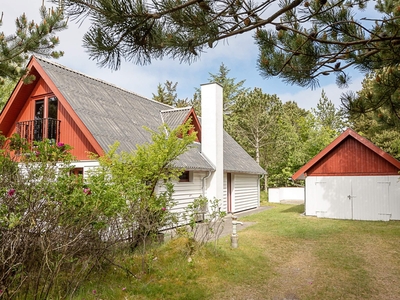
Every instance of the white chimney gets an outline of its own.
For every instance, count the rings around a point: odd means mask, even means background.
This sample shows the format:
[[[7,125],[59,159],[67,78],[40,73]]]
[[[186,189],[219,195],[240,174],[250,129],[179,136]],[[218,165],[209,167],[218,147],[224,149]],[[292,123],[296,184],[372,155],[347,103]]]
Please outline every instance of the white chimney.
[[[214,198],[221,200],[223,200],[223,122],[223,88],[218,84],[213,83],[201,85],[201,134],[201,149],[206,158],[213,164],[216,170],[208,179],[206,185],[206,197],[210,200]]]

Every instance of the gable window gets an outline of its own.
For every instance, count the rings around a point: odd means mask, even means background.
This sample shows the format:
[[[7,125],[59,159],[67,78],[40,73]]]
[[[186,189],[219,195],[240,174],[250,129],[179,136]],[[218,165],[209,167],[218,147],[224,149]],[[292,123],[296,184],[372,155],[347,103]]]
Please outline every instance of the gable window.
[[[41,141],[43,138],[43,132],[44,126],[43,122],[44,116],[44,100],[39,100],[35,101],[35,107],[34,126],[34,141]]]
[[[54,141],[57,141],[58,122],[57,118],[58,114],[58,101],[57,97],[49,97],[48,100],[48,108],[47,115],[48,119],[47,124],[47,138]]]
[[[36,141],[41,141],[45,139],[48,139],[54,142],[58,142],[59,138],[60,120],[58,120],[58,98],[54,96],[49,97],[45,97],[41,99],[35,100],[33,106],[34,112],[33,119],[31,120],[19,122],[17,124],[17,131],[22,137],[26,138],[29,142]]]

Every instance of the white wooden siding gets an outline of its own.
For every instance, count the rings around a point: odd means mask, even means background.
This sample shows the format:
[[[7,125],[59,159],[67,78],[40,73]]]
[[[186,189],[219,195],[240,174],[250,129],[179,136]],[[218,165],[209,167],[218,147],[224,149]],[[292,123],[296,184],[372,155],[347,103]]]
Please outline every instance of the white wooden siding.
[[[237,174],[232,174],[233,179],[232,182],[233,191],[232,196],[233,208],[231,209],[235,212],[243,211],[248,209],[255,208],[259,206],[259,175]]]
[[[223,199],[221,199],[220,208],[221,206],[221,211],[226,212],[227,212],[227,173],[224,173],[223,186]]]
[[[95,170],[100,165],[98,161],[91,161],[87,160],[89,161],[79,161],[73,162],[70,164],[74,166],[74,168],[82,168],[83,170],[83,175],[86,180],[90,172],[91,171]]]
[[[400,219],[400,187],[399,176],[338,176],[316,177],[306,177],[306,196],[305,205],[306,215],[314,215],[320,217],[344,219],[369,220],[382,220],[384,221]]]
[[[186,209],[187,205],[193,202],[197,198],[202,195],[202,179],[208,174],[205,172],[193,172],[192,180],[189,182],[174,182],[174,191],[173,196],[172,194],[173,199],[176,203],[171,212],[178,213],[182,213]],[[157,188],[157,192],[162,192],[166,189],[161,185]]]

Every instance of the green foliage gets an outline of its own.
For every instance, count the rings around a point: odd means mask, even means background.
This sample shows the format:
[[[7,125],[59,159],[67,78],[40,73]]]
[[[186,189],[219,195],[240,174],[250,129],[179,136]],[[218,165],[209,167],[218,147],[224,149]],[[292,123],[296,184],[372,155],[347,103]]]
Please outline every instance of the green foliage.
[[[161,59],[165,56],[187,62],[191,62],[199,57],[201,53],[216,46],[219,41],[250,31],[254,32],[254,38],[259,47],[258,69],[264,77],[278,76],[285,82],[311,88],[317,87],[321,77],[335,76],[336,83],[342,87],[347,86],[351,79],[347,71],[355,69],[364,73],[375,72],[387,69],[391,71],[391,86],[395,88],[399,87],[398,66],[400,62],[399,5],[398,0],[378,0],[374,6],[366,10],[368,4],[373,5],[369,0],[337,0],[253,1],[249,0],[235,1],[134,1],[128,0],[102,1],[63,0],[63,6],[68,15],[77,18],[88,15],[92,21],[92,25],[84,38],[85,46],[93,59],[98,61],[100,65],[118,69],[123,59],[140,64],[150,63],[152,59]],[[393,116],[400,116],[398,98],[389,99],[396,93],[385,94],[386,100],[376,101],[363,107],[374,110],[383,105],[391,110]],[[358,110],[358,102],[347,105]],[[196,95],[194,101],[200,99]],[[60,1],[52,0],[55,4]]]
[[[268,171],[270,176],[275,172],[269,172],[278,164],[285,152],[282,152],[284,140],[284,130],[285,124],[284,113],[282,107],[282,103],[276,95],[272,95],[264,94],[261,89],[255,88],[254,90],[244,93],[237,97],[235,104],[231,107],[232,112],[227,117],[227,130],[258,163]]]
[[[282,103],[275,95],[264,94],[261,89],[256,88],[249,92],[243,93],[238,97],[231,109],[231,113],[226,116],[226,129],[239,143],[268,173],[265,182],[265,186],[285,186],[294,184],[287,180],[303,165],[318,153],[334,139],[338,136],[346,123],[343,113],[335,108],[331,101],[323,94],[318,106],[312,112],[301,109],[293,102]]]
[[[71,294],[79,283],[93,267],[101,261],[105,245],[101,241],[101,232],[95,230],[97,222],[104,222],[104,214],[96,208],[96,203],[90,201],[83,189],[83,180],[69,175],[71,158],[70,147],[61,143],[55,144],[48,140],[35,142],[32,146],[15,134],[13,138],[5,139],[5,148],[1,151],[0,168],[1,172],[0,193],[0,249],[2,254],[0,258],[0,277],[4,298],[12,298],[16,295],[24,295],[31,298],[47,298],[52,291],[56,291],[64,296]],[[61,280],[60,274],[61,270],[65,274],[75,274],[70,277],[68,282]]]
[[[185,238],[177,238],[150,252],[151,267],[147,273],[135,278],[129,277],[120,269],[110,266],[92,275],[87,282],[72,299],[216,299],[232,298],[237,299],[308,299],[312,300],[329,299],[389,299],[400,292],[398,274],[400,263],[397,250],[400,239],[399,234],[400,222],[372,222],[323,219],[303,216],[304,205],[268,204],[271,208],[259,213],[244,217],[240,221],[255,223],[239,232],[239,248],[232,250],[229,236],[220,238],[217,250],[210,244],[195,252],[188,261]],[[141,258],[138,254],[120,255],[118,263],[128,265],[133,272],[138,269]]]
[[[400,159],[400,130],[396,127],[388,126],[384,119],[385,119],[384,111],[380,108],[378,112],[369,112],[361,115],[357,114],[351,114],[350,119],[352,128],[386,152],[387,152],[397,159]]]
[[[186,225],[177,229],[178,236],[187,238],[187,242],[186,246],[187,250],[187,255],[190,256],[207,242],[214,241],[216,245],[218,239],[223,230],[225,213],[220,210],[221,204],[219,199],[209,199],[203,196],[200,196],[187,206],[181,218],[181,222]]]
[[[103,189],[110,189],[118,199],[118,203],[125,203],[120,215],[121,221],[129,235],[130,248],[134,249],[139,245],[145,245],[147,239],[157,234],[160,229],[177,221],[170,212],[174,204],[172,199],[173,187],[171,181],[176,178],[184,171],[174,166],[174,161],[189,148],[195,139],[195,132],[189,133],[192,126],[188,124],[179,126],[175,129],[160,127],[159,132],[152,132],[152,143],[137,145],[137,149],[131,153],[125,152],[118,152],[118,143],[114,144],[105,156],[99,158],[101,168],[96,170],[93,175],[98,181],[104,180]],[[165,191],[161,191],[159,187],[160,184],[165,186]]]
[[[7,35],[3,32],[0,32],[0,85],[4,85],[6,78],[13,81],[17,80],[24,75],[26,75],[27,71],[24,66],[30,54],[38,54],[57,58],[63,55],[63,51],[54,51],[55,47],[59,44],[59,40],[55,33],[66,28],[66,22],[64,19],[63,11],[61,6],[54,10],[53,8],[48,10],[43,6],[41,6],[40,13],[42,20],[39,24],[32,21],[28,21],[27,16],[23,13],[16,21],[16,29],[15,34]],[[32,81],[33,77],[26,77],[23,81],[28,82]],[[0,22],[1,27],[1,19]]]
[[[312,109],[312,112],[317,119],[320,124],[324,129],[332,132],[334,137],[345,130],[348,126],[343,108],[337,109],[330,99],[329,100],[323,89],[321,93],[321,98],[320,98],[316,108]]]
[[[225,116],[232,112],[232,106],[236,103],[237,99],[244,93],[248,92],[248,89],[243,87],[245,80],[242,80],[237,82],[236,78],[232,78],[228,77],[230,70],[221,62],[218,73],[214,74],[209,72],[208,82],[217,83],[221,85],[223,89],[223,109]],[[200,89],[197,88],[194,97],[194,101],[197,99],[201,99]],[[196,112],[200,111],[200,104]],[[227,121],[224,119],[225,123]]]
[[[7,78],[3,80],[5,81],[4,82],[1,86],[0,84],[0,111],[2,110],[9,98],[16,85],[16,80],[12,80],[8,78]]]
[[[68,14],[75,17],[89,15],[93,21],[93,25],[85,36],[85,44],[94,59],[98,60],[100,64],[118,68],[123,58],[142,64],[151,62],[152,58],[158,59],[166,56],[190,62],[195,59],[208,48],[212,48],[221,40],[249,31],[254,31],[256,41],[260,47],[259,67],[264,76],[280,76],[286,81],[306,86],[317,84],[317,77],[335,74],[338,83],[345,84],[348,78],[344,71],[347,67],[356,67],[362,70],[371,70],[398,63],[398,2],[391,0],[378,1],[375,7],[376,18],[370,19],[365,11],[368,1],[272,1],[190,1],[186,2],[174,1],[137,1],[121,0],[113,2],[99,1],[66,0],[62,2]],[[266,9],[274,2],[280,7],[276,9]]]
[[[400,73],[397,67],[392,67],[371,73],[365,78],[362,84],[362,89],[355,94],[351,93],[342,96],[342,102],[348,110],[353,129],[363,135],[377,145],[397,158],[400,158],[400,137],[399,133],[400,125],[400,110],[399,85]]]
[[[280,136],[280,142],[273,153],[272,159],[274,162],[268,167],[269,181],[268,186],[285,186],[295,184],[288,180],[296,171],[321,151],[340,134],[341,126],[346,123],[340,111],[336,110],[329,99],[320,100],[318,107],[313,112],[304,110],[299,108],[295,102],[288,102],[283,105],[283,112],[282,121],[278,123],[281,127]],[[336,126],[336,124],[340,127],[335,129],[329,126]]]
[[[304,7],[300,7],[301,0],[295,4],[294,8],[281,15],[281,22],[276,24],[275,30],[259,30],[256,37],[260,49],[259,68],[264,76],[279,76],[288,82],[311,87],[318,85],[318,80],[320,76],[336,75],[336,82],[342,86],[347,84],[349,77],[344,71],[350,67],[355,67],[364,72],[398,64],[398,44],[399,38],[397,30],[399,24],[397,2],[390,0],[385,1],[379,1],[375,8],[375,17],[370,19],[364,11],[368,1],[330,1],[307,1],[303,3]],[[288,2],[282,2],[280,6],[284,8],[290,6]],[[356,20],[356,16],[361,18]]]
[[[136,151],[132,153],[117,152],[117,143],[105,157],[99,158],[100,166],[85,177],[71,175],[72,159],[69,146],[47,140],[30,144],[16,134],[8,139],[2,138],[3,147],[0,157],[0,279],[1,297],[8,299],[16,296],[35,299],[44,299],[54,295],[63,298],[71,297],[90,272],[105,266],[105,262],[116,265],[127,273],[133,275],[131,271],[115,263],[115,255],[138,245],[143,245],[143,271],[146,264],[146,244],[152,236],[175,220],[170,210],[174,203],[171,197],[173,189],[171,179],[177,178],[181,171],[174,166],[173,162],[181,154],[185,152],[195,139],[195,133],[189,134],[191,125],[182,125],[175,129],[160,128],[160,132],[152,132],[152,143],[138,146]],[[166,186],[164,192],[159,190],[162,186]]]

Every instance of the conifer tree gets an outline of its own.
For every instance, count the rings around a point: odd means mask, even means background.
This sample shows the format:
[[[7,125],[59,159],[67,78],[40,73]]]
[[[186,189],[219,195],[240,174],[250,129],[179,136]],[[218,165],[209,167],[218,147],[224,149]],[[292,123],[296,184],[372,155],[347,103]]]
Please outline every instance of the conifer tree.
[[[9,98],[17,82],[16,80],[12,80],[8,78],[7,78],[3,81],[5,82],[1,85],[0,86],[0,111],[2,110]]]
[[[223,90],[223,108],[225,116],[231,112],[232,107],[235,103],[239,96],[249,91],[249,89],[244,87],[245,80],[238,81],[234,78],[229,77],[229,73],[230,71],[224,63],[221,64],[217,73],[209,73],[208,82],[218,83],[222,86]],[[196,88],[196,93],[195,91],[194,99],[200,99],[201,97],[199,88]]]
[[[342,103],[347,107],[352,128],[381,148],[395,157],[400,159],[400,101],[399,97],[400,93],[397,83],[397,78],[400,74],[397,69],[393,68],[371,73],[363,80],[362,89],[356,93],[348,93],[342,97]]]
[[[323,129],[327,130],[332,132],[332,137],[335,137],[347,128],[347,124],[344,111],[341,107],[340,109],[336,108],[332,101],[328,98],[324,90],[321,91],[321,97],[317,103],[317,107],[312,109],[312,112],[315,116]]]
[[[0,84],[4,84],[6,79],[17,80],[26,73],[25,65],[31,54],[37,54],[49,57],[57,58],[63,55],[63,51],[54,50],[59,43],[59,38],[54,34],[66,28],[67,24],[61,7],[48,9],[42,5],[40,9],[40,14],[42,19],[40,23],[36,23],[28,20],[28,17],[24,14],[17,18],[15,23],[16,27],[15,33],[10,35],[0,31]],[[29,82],[33,78],[27,76],[24,81]],[[2,22],[3,13],[0,19],[0,27]]]
[[[186,98],[186,99],[179,99],[176,91],[178,83],[174,83],[168,80],[164,83],[163,87],[160,83],[157,87],[157,94],[152,93],[153,97],[153,100],[175,107],[184,107],[191,106],[191,102]]]
[[[165,0],[142,1],[124,0],[62,0],[62,5],[71,17],[90,17],[93,22],[90,29],[85,36],[85,44],[91,55],[103,65],[119,68],[122,58],[138,63],[149,63],[153,59],[171,57],[186,62],[194,61],[202,52],[215,47],[221,41],[233,36],[248,32],[254,32],[256,40],[260,47],[259,67],[264,76],[280,76],[286,81],[304,86],[316,86],[319,75],[335,74],[339,84],[345,84],[348,78],[344,71],[351,66],[366,70],[375,69],[398,63],[398,47],[400,43],[400,35],[398,31],[400,10],[398,0],[380,0],[375,3],[375,18],[368,18],[373,8],[366,12],[368,0],[304,0],[284,1],[220,0],[216,1],[204,0],[181,0],[177,1]],[[51,0],[57,4],[61,0]]]

